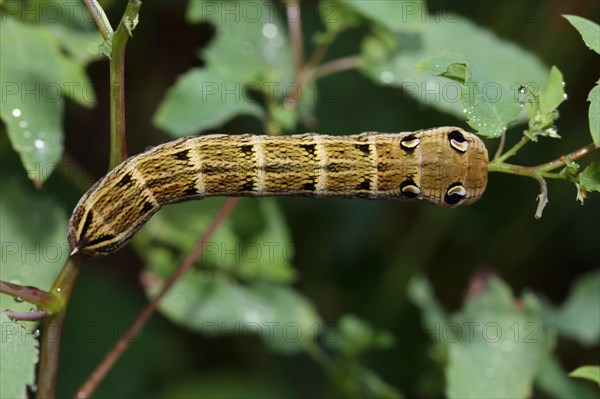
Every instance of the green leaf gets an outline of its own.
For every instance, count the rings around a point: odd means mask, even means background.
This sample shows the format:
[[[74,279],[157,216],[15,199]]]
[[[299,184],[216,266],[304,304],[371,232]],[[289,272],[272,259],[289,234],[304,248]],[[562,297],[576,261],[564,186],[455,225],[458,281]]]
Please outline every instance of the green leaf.
[[[596,145],[600,145],[600,79],[594,87],[590,92],[587,99],[590,103],[589,111],[588,115],[589,119],[590,132],[593,140]]]
[[[428,17],[421,32],[417,34],[392,34],[380,31],[364,40],[362,53],[363,61],[361,70],[378,84],[389,85],[401,88],[414,99],[443,112],[450,113],[460,118],[464,118],[461,90],[460,84],[415,68],[418,63],[426,58],[454,53],[460,55],[460,59],[454,58],[450,63],[460,62],[468,65],[472,71],[475,65],[480,72],[474,73],[472,85],[485,73],[486,81],[477,89],[487,95],[489,102],[496,101],[507,105],[512,102],[518,103],[518,87],[529,82],[538,89],[545,80],[548,71],[536,57],[513,44],[502,40],[490,33],[465,19],[449,15],[441,21]],[[497,98],[498,87],[503,90]],[[482,49],[494,49],[494,51],[482,51]],[[446,71],[447,63],[441,72]],[[521,120],[526,120],[524,114]],[[395,49],[391,43],[395,42]]]
[[[593,162],[584,169],[584,170],[579,176],[579,181],[583,188],[584,188],[588,191],[600,191],[600,162]]]
[[[540,105],[540,111],[545,114],[553,111],[566,99],[566,95],[564,91],[564,82],[562,73],[555,65],[551,69],[549,79],[541,88],[539,97]]]
[[[286,45],[287,41],[283,25],[269,2],[253,3],[249,8],[245,2],[235,1],[191,1],[187,10],[187,19],[191,22],[207,21],[217,26],[216,36],[202,54],[208,67],[201,69],[195,68],[182,75],[163,101],[154,117],[155,124],[175,136],[184,136],[221,125],[235,116],[245,114],[262,118],[264,113],[261,107],[249,96],[248,91],[259,91],[270,103],[283,97],[294,83],[291,52]]]
[[[64,210],[51,195],[34,189],[21,171],[17,158],[9,159],[3,158],[0,167],[3,173],[0,195],[0,230],[1,243],[0,254],[1,258],[0,274],[2,280],[16,284],[34,286],[44,290],[49,289],[69,253],[69,248],[66,240],[67,216]],[[2,336],[0,342],[0,397],[5,398],[25,397],[26,385],[34,382],[35,365],[38,360],[37,339],[31,334],[37,323],[31,322],[12,322],[4,315],[0,315],[0,330]],[[17,302],[11,296],[0,294],[0,310],[8,309],[19,312],[27,312],[36,307],[24,301]]]
[[[216,1],[197,0],[189,2],[186,15],[188,22],[210,22],[217,27],[216,36],[207,48],[203,50],[202,55],[208,66],[219,71],[219,75],[242,83],[251,82],[259,85],[263,82],[293,83],[293,68],[291,51],[288,45],[285,27],[271,2],[255,2],[249,7],[245,1]],[[281,94],[281,86],[275,88],[277,93]],[[260,88],[266,90],[272,90],[266,86]]]
[[[80,104],[88,107],[94,105],[96,101],[92,85],[85,75],[83,61],[68,57],[63,52],[60,41],[54,33],[55,29],[48,26],[24,24],[8,17],[3,22],[0,38],[0,79],[2,83],[3,98],[0,103],[0,118],[6,123],[9,138],[13,147],[19,154],[30,179],[37,184],[41,183],[48,177],[60,158],[63,150],[63,138],[62,115],[64,107],[64,95],[69,96]],[[43,176],[35,172],[41,169],[48,171]]]
[[[339,3],[353,9],[367,18],[376,22],[384,26],[388,29],[394,32],[412,32],[419,31],[423,25],[423,21],[427,14],[426,2],[419,0],[398,0],[394,1],[384,0],[338,0]]]
[[[600,341],[600,303],[598,300],[598,292],[600,292],[600,271],[595,271],[579,277],[573,284],[569,292],[569,296],[562,306],[558,308],[553,319],[559,334],[576,340],[582,344],[588,346],[597,345]]]
[[[578,16],[572,15],[563,15],[563,17],[569,21],[577,30],[580,34],[585,44],[592,50],[599,54],[600,54],[600,26],[597,24],[587,19]]]
[[[477,69],[470,66],[467,70],[467,81],[461,93],[461,99],[464,107],[464,111],[468,118],[467,123],[480,134],[489,137],[499,137],[505,132],[510,124],[517,120],[521,109],[520,105],[511,97],[503,94],[509,92],[508,87],[500,83],[491,80]]]
[[[353,315],[345,315],[339,321],[339,330],[335,341],[325,342],[329,346],[342,352],[346,357],[355,358],[371,349],[387,349],[394,345],[394,338],[388,331],[377,331],[368,323]]]
[[[475,67],[464,62],[456,62],[462,58],[459,54],[444,52],[441,56],[427,58],[416,65],[417,70],[426,70],[454,81],[461,85],[461,101],[464,107],[463,111],[468,117],[467,123],[480,134],[489,137],[497,137],[506,131],[508,125],[516,120],[521,110],[520,106],[513,98],[502,94],[509,91],[507,87],[491,80]]]
[[[551,397],[560,398],[598,398],[598,394],[586,384],[568,377],[560,362],[555,355],[551,355],[545,363],[536,380],[536,386]]]
[[[204,130],[217,127],[234,117],[240,115],[252,115],[260,118],[264,115],[262,109],[248,96],[245,83],[228,77],[212,67],[206,68],[194,68],[182,75],[174,86],[170,88],[165,98],[160,105],[154,117],[154,123],[174,136],[179,137],[198,133]]]
[[[27,398],[27,385],[33,385],[35,382],[35,366],[38,361],[38,343],[32,332],[25,327],[26,323],[18,322],[12,322],[5,314],[0,314],[0,369],[3,371],[0,374],[0,398]]]
[[[527,97],[519,99],[525,106],[529,118],[528,129],[523,133],[535,143],[539,137],[561,138],[554,123],[558,116],[557,107],[568,97],[564,92],[564,84],[562,74],[558,68],[553,65],[548,79],[538,91],[534,86],[527,84],[522,86],[519,90],[522,96]]]
[[[64,210],[51,195],[34,189],[25,179],[12,175],[3,178],[2,187],[0,191],[0,226],[2,264],[1,268],[2,280],[17,284],[34,286],[44,290],[49,290],[55,278],[68,256],[70,251],[66,238],[68,216]],[[9,296],[0,294],[0,309],[9,309],[17,311],[28,311],[33,305],[26,303],[17,303]],[[3,172],[16,167],[3,162]]]
[[[360,379],[362,383],[366,386],[367,395],[364,397],[374,397],[386,399],[399,399],[405,397],[396,388],[383,380],[376,374],[369,370],[364,368],[360,368]]]
[[[235,335],[259,335],[271,349],[283,353],[292,353],[302,350],[314,340],[315,331],[320,319],[312,305],[304,298],[289,287],[265,283],[241,284],[222,274],[210,273],[205,271],[191,270],[176,284],[159,305],[160,311],[168,318],[180,325],[208,336]],[[162,280],[146,272],[144,280],[148,282],[145,287],[152,296],[163,284]]]
[[[323,0],[318,2],[320,17],[328,32],[340,32],[348,28],[359,26],[363,20],[360,14],[356,12],[353,8],[335,0]]]
[[[423,314],[423,324],[427,331],[434,332],[447,323],[448,317],[445,311],[436,299],[430,282],[423,275],[416,275],[409,283],[407,290],[407,294],[411,301],[420,309]],[[434,336],[434,340],[440,337]]]
[[[485,282],[486,288],[481,294],[468,298],[462,310],[451,318],[450,322],[440,329],[440,339],[445,342],[448,348],[448,363],[446,367],[446,376],[447,384],[446,393],[449,398],[471,398],[526,397],[530,394],[534,380],[550,352],[552,337],[542,323],[539,303],[533,295],[527,293],[517,305],[509,287],[497,277],[492,277]]]
[[[579,367],[570,373],[569,376],[588,380],[594,382],[600,386],[600,366],[593,366],[583,366]]]
[[[293,289],[281,284],[291,282],[295,275],[290,263],[293,256],[293,245],[283,219],[273,200],[265,199],[260,201],[242,200],[231,217],[223,221],[209,241],[204,245],[202,254],[196,262],[197,267],[183,276],[161,304],[160,310],[165,316],[186,327],[207,335],[240,334],[260,334],[272,349],[284,353],[300,350],[314,337],[319,318],[311,304]],[[164,208],[148,222],[134,238],[135,248],[148,266],[144,279],[147,292],[153,296],[162,285],[162,279],[169,275],[184,255],[189,252],[212,219],[216,210],[224,202],[220,197],[194,201]]]

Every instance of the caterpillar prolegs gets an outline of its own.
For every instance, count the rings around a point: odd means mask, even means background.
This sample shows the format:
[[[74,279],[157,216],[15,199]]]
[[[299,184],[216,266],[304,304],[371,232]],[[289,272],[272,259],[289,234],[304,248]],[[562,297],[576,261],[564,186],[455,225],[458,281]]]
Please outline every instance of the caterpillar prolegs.
[[[210,135],[184,138],[163,144],[126,160],[93,185],[75,207],[69,223],[68,240],[73,251],[88,256],[108,254],[122,247],[143,224],[165,204],[213,196],[296,196],[383,199],[416,199],[451,207],[476,201],[484,192],[487,181],[488,154],[483,142],[475,135],[456,127],[440,127],[416,132],[386,133],[369,132],[347,136],[330,136],[311,133],[287,136],[239,135]]]

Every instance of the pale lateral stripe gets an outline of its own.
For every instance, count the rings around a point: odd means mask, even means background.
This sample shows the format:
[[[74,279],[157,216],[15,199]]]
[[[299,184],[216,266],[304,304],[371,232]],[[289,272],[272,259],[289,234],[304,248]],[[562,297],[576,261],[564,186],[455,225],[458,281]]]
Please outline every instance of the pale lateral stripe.
[[[205,193],[206,189],[205,190],[204,174],[201,172],[202,168],[202,161],[200,157],[200,153],[199,146],[195,145],[191,145],[190,154],[191,152],[191,159],[197,172],[196,192],[200,194]]]
[[[378,163],[377,140],[378,135],[371,135],[369,138],[369,144],[371,148],[372,164],[373,172],[372,182],[372,186],[371,190],[372,192],[372,196],[377,197],[379,196],[378,183],[378,168],[377,170]]]
[[[257,182],[257,187],[256,189],[258,193],[262,193],[264,190],[264,185],[266,173],[265,169],[266,165],[263,143],[263,136],[253,135],[255,136],[251,136],[251,140],[256,158]]]
[[[159,207],[161,206],[154,196],[150,189],[149,189],[147,184],[142,174],[139,172],[135,157],[130,162],[130,166],[129,171],[133,176],[137,182],[139,182],[146,193],[155,207]]]
[[[328,164],[328,159],[325,147],[324,138],[319,135],[315,135],[314,138],[317,149],[317,153],[319,157],[319,175],[316,189],[316,193],[320,195],[326,195],[325,189],[327,181],[327,173],[326,168]]]

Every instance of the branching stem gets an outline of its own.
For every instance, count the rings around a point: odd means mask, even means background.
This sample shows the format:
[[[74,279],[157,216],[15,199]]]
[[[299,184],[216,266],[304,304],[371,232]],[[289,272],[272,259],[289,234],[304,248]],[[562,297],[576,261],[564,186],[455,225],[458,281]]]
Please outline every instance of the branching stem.
[[[96,0],[84,0],[85,5],[86,5],[100,32],[106,42],[112,41],[113,29],[103,9]]]
[[[538,198],[538,205],[535,216],[537,219],[541,218],[543,210],[548,201],[547,178],[554,179],[573,180],[572,176],[561,172],[557,173],[552,171],[557,169],[566,165],[568,159],[574,161],[600,148],[599,145],[592,143],[581,148],[566,155],[563,155],[552,161],[535,166],[524,166],[505,163],[504,161],[517,153],[523,146],[529,142],[528,138],[524,136],[519,142],[504,154],[500,156],[501,151],[498,151],[494,160],[488,164],[488,172],[498,172],[530,177],[538,181],[540,185],[540,194]]]

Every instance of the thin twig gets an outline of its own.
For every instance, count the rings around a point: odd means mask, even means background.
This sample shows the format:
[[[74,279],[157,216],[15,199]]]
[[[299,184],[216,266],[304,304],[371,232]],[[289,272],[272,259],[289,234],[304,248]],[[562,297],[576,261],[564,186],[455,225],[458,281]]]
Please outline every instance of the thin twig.
[[[111,25],[103,9],[96,0],[84,0],[84,2],[87,7],[99,30],[105,41],[110,41],[113,34],[113,30]]]
[[[334,60],[328,62],[323,64],[316,69],[313,76],[315,80],[323,77],[328,75],[356,68],[359,66],[361,60],[360,56],[356,55],[354,56],[350,56],[344,57]]]
[[[8,310],[0,311],[0,314],[4,314],[8,316],[12,321],[39,321],[44,319],[49,316],[48,312],[44,310],[33,310],[29,312],[20,312]]]
[[[288,34],[290,39],[290,43],[293,51],[294,60],[295,78],[297,83],[304,68],[304,57],[303,42],[301,18],[301,14],[299,0],[287,0],[286,9],[288,28]]]
[[[493,159],[496,160],[501,156],[504,149],[506,138],[506,132],[503,132],[500,138],[499,146],[498,146],[497,150]]]
[[[591,143],[579,149],[574,151],[567,155],[564,155],[553,161],[536,166],[540,171],[550,171],[558,168],[564,166],[569,158],[574,161],[596,150],[600,149],[600,145],[593,143]]]
[[[500,163],[509,158],[515,155],[523,146],[527,144],[530,140],[527,136],[522,136],[521,140],[505,153],[497,159],[496,158],[496,162]]]
[[[536,179],[540,185],[540,194],[538,197],[538,204],[535,215],[535,219],[541,219],[543,210],[548,202],[548,192],[546,180],[542,176],[537,176]]]
[[[25,301],[45,309],[52,307],[52,304],[55,300],[54,296],[50,293],[31,286],[24,286],[0,280],[0,293],[9,295],[15,298],[18,302]]]
[[[187,272],[193,265],[195,261],[201,254],[206,243],[224,220],[228,217],[238,202],[239,198],[228,198],[216,214],[208,228],[200,238],[195,246],[178,266],[175,271],[164,284],[160,291],[146,306],[136,319],[130,328],[124,333],[116,344],[92,373],[88,379],[80,388],[75,396],[76,399],[88,398],[94,391],[127,347],[132,340],[143,327],[155,310],[159,302],[181,276]]]

